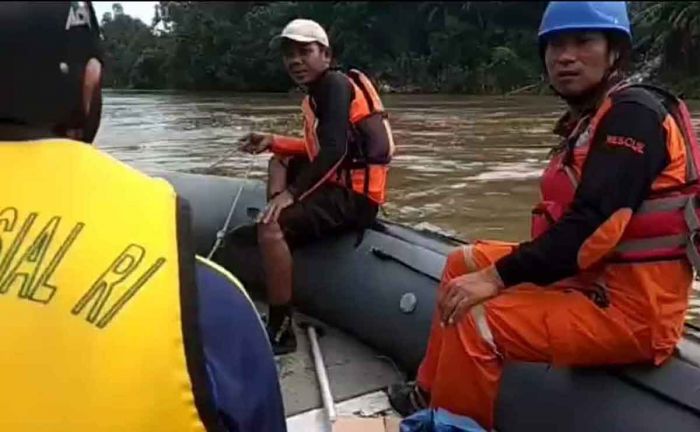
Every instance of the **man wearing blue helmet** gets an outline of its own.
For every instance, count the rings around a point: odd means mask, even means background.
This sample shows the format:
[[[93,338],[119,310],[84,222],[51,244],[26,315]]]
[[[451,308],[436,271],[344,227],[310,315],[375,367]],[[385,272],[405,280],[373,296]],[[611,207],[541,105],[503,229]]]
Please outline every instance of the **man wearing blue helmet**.
[[[488,428],[499,427],[493,411],[505,360],[544,362],[562,366],[589,366],[634,363],[661,364],[670,356],[681,336],[694,269],[700,262],[694,235],[700,228],[698,205],[700,151],[685,103],[662,89],[627,83],[623,73],[630,52],[631,35],[625,2],[551,2],[545,11],[539,33],[540,53],[553,90],[568,103],[568,110],[554,128],[562,141],[552,149],[551,159],[541,178],[541,201],[533,210],[532,239],[521,244],[481,241],[450,253],[439,290],[438,301],[427,351],[417,375],[417,382],[392,386],[388,394],[395,409],[405,415],[429,405],[472,417]]]

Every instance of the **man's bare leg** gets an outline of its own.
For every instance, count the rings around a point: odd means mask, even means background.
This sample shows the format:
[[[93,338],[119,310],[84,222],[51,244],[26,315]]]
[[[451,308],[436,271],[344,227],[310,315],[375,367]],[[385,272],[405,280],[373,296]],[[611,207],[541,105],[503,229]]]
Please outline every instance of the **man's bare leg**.
[[[292,298],[292,258],[291,253],[285,240],[280,225],[276,222],[266,224],[259,224],[258,229],[258,234],[265,272],[267,300],[271,307],[278,306],[290,303]]]
[[[279,223],[273,222],[268,224],[258,223],[258,242],[260,247],[265,276],[266,291],[269,308],[268,329],[275,354],[282,354],[296,350],[296,343],[291,326],[292,274],[292,257]],[[286,161],[274,156],[270,161],[267,195],[268,199],[275,194],[283,191],[286,187],[287,170]]]
[[[267,198],[268,200],[274,195],[284,190],[287,186],[287,166],[290,158],[281,157],[276,155],[271,157],[268,167]]]

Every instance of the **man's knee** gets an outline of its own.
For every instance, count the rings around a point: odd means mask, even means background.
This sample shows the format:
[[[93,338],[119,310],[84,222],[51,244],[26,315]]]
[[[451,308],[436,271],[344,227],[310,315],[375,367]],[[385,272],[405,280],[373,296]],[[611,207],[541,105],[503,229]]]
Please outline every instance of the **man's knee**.
[[[473,245],[466,245],[453,249],[448,255],[445,267],[445,273],[449,274],[453,277],[457,275],[478,271],[479,269],[473,259]]]
[[[464,274],[474,272],[480,270],[473,258],[473,245],[465,245],[452,250],[447,257],[447,262],[446,262],[442,272],[442,278],[443,284],[451,279]]]
[[[459,247],[452,250],[448,255],[446,266],[453,269],[459,266],[463,266],[464,260],[463,247]]]
[[[282,191],[287,186],[288,168],[288,162],[287,158],[275,155],[270,158],[268,165],[267,198],[269,201],[272,196]]]
[[[266,224],[260,223],[257,225],[257,229],[258,241],[261,246],[273,244],[284,241],[284,234],[280,225],[278,222],[275,222]]]

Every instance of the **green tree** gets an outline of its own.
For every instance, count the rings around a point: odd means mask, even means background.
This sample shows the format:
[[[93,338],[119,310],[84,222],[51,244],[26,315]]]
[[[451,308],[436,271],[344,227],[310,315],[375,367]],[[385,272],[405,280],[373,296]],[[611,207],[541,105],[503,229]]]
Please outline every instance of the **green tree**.
[[[113,6],[113,14],[105,13],[102,20],[102,29],[104,37],[104,47],[106,67],[105,76],[105,87],[132,87],[130,80],[135,65],[141,56],[149,47],[153,47],[156,43],[155,37],[148,26],[139,20],[123,13],[123,7],[117,2]]]
[[[700,2],[670,1],[667,2],[641,2],[636,6],[638,10],[634,20],[636,27],[640,34],[637,50],[642,52],[641,58],[645,61],[649,61],[653,57],[659,57],[661,62],[657,77],[674,85],[678,90],[688,90],[696,95],[700,95],[700,39]]]
[[[158,2],[154,20],[149,26],[124,14],[118,3],[103,17],[109,84],[116,87],[147,88],[214,89],[243,91],[286,91],[295,87],[284,71],[278,51],[269,47],[269,42],[291,19],[302,17],[316,20],[327,29],[340,67],[359,67],[385,87],[404,91],[489,93],[502,93],[540,82],[543,74],[535,35],[547,2],[391,2],[387,1],[315,2]],[[634,24],[635,58],[642,65],[656,58],[661,59],[658,77],[669,82],[692,83],[692,77],[700,75],[700,2],[630,2],[630,10]]]

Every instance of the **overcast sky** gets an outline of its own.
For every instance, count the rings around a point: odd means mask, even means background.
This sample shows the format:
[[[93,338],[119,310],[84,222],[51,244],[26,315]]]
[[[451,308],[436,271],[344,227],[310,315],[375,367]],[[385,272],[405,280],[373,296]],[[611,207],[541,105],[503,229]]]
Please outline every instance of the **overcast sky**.
[[[155,14],[154,10],[155,6],[158,2],[142,1],[120,1],[119,3],[123,6],[124,13],[133,17],[138,18],[146,24],[150,25]],[[95,1],[93,3],[97,19],[101,21],[102,17],[105,12],[112,12],[112,5],[118,2],[112,1]]]

